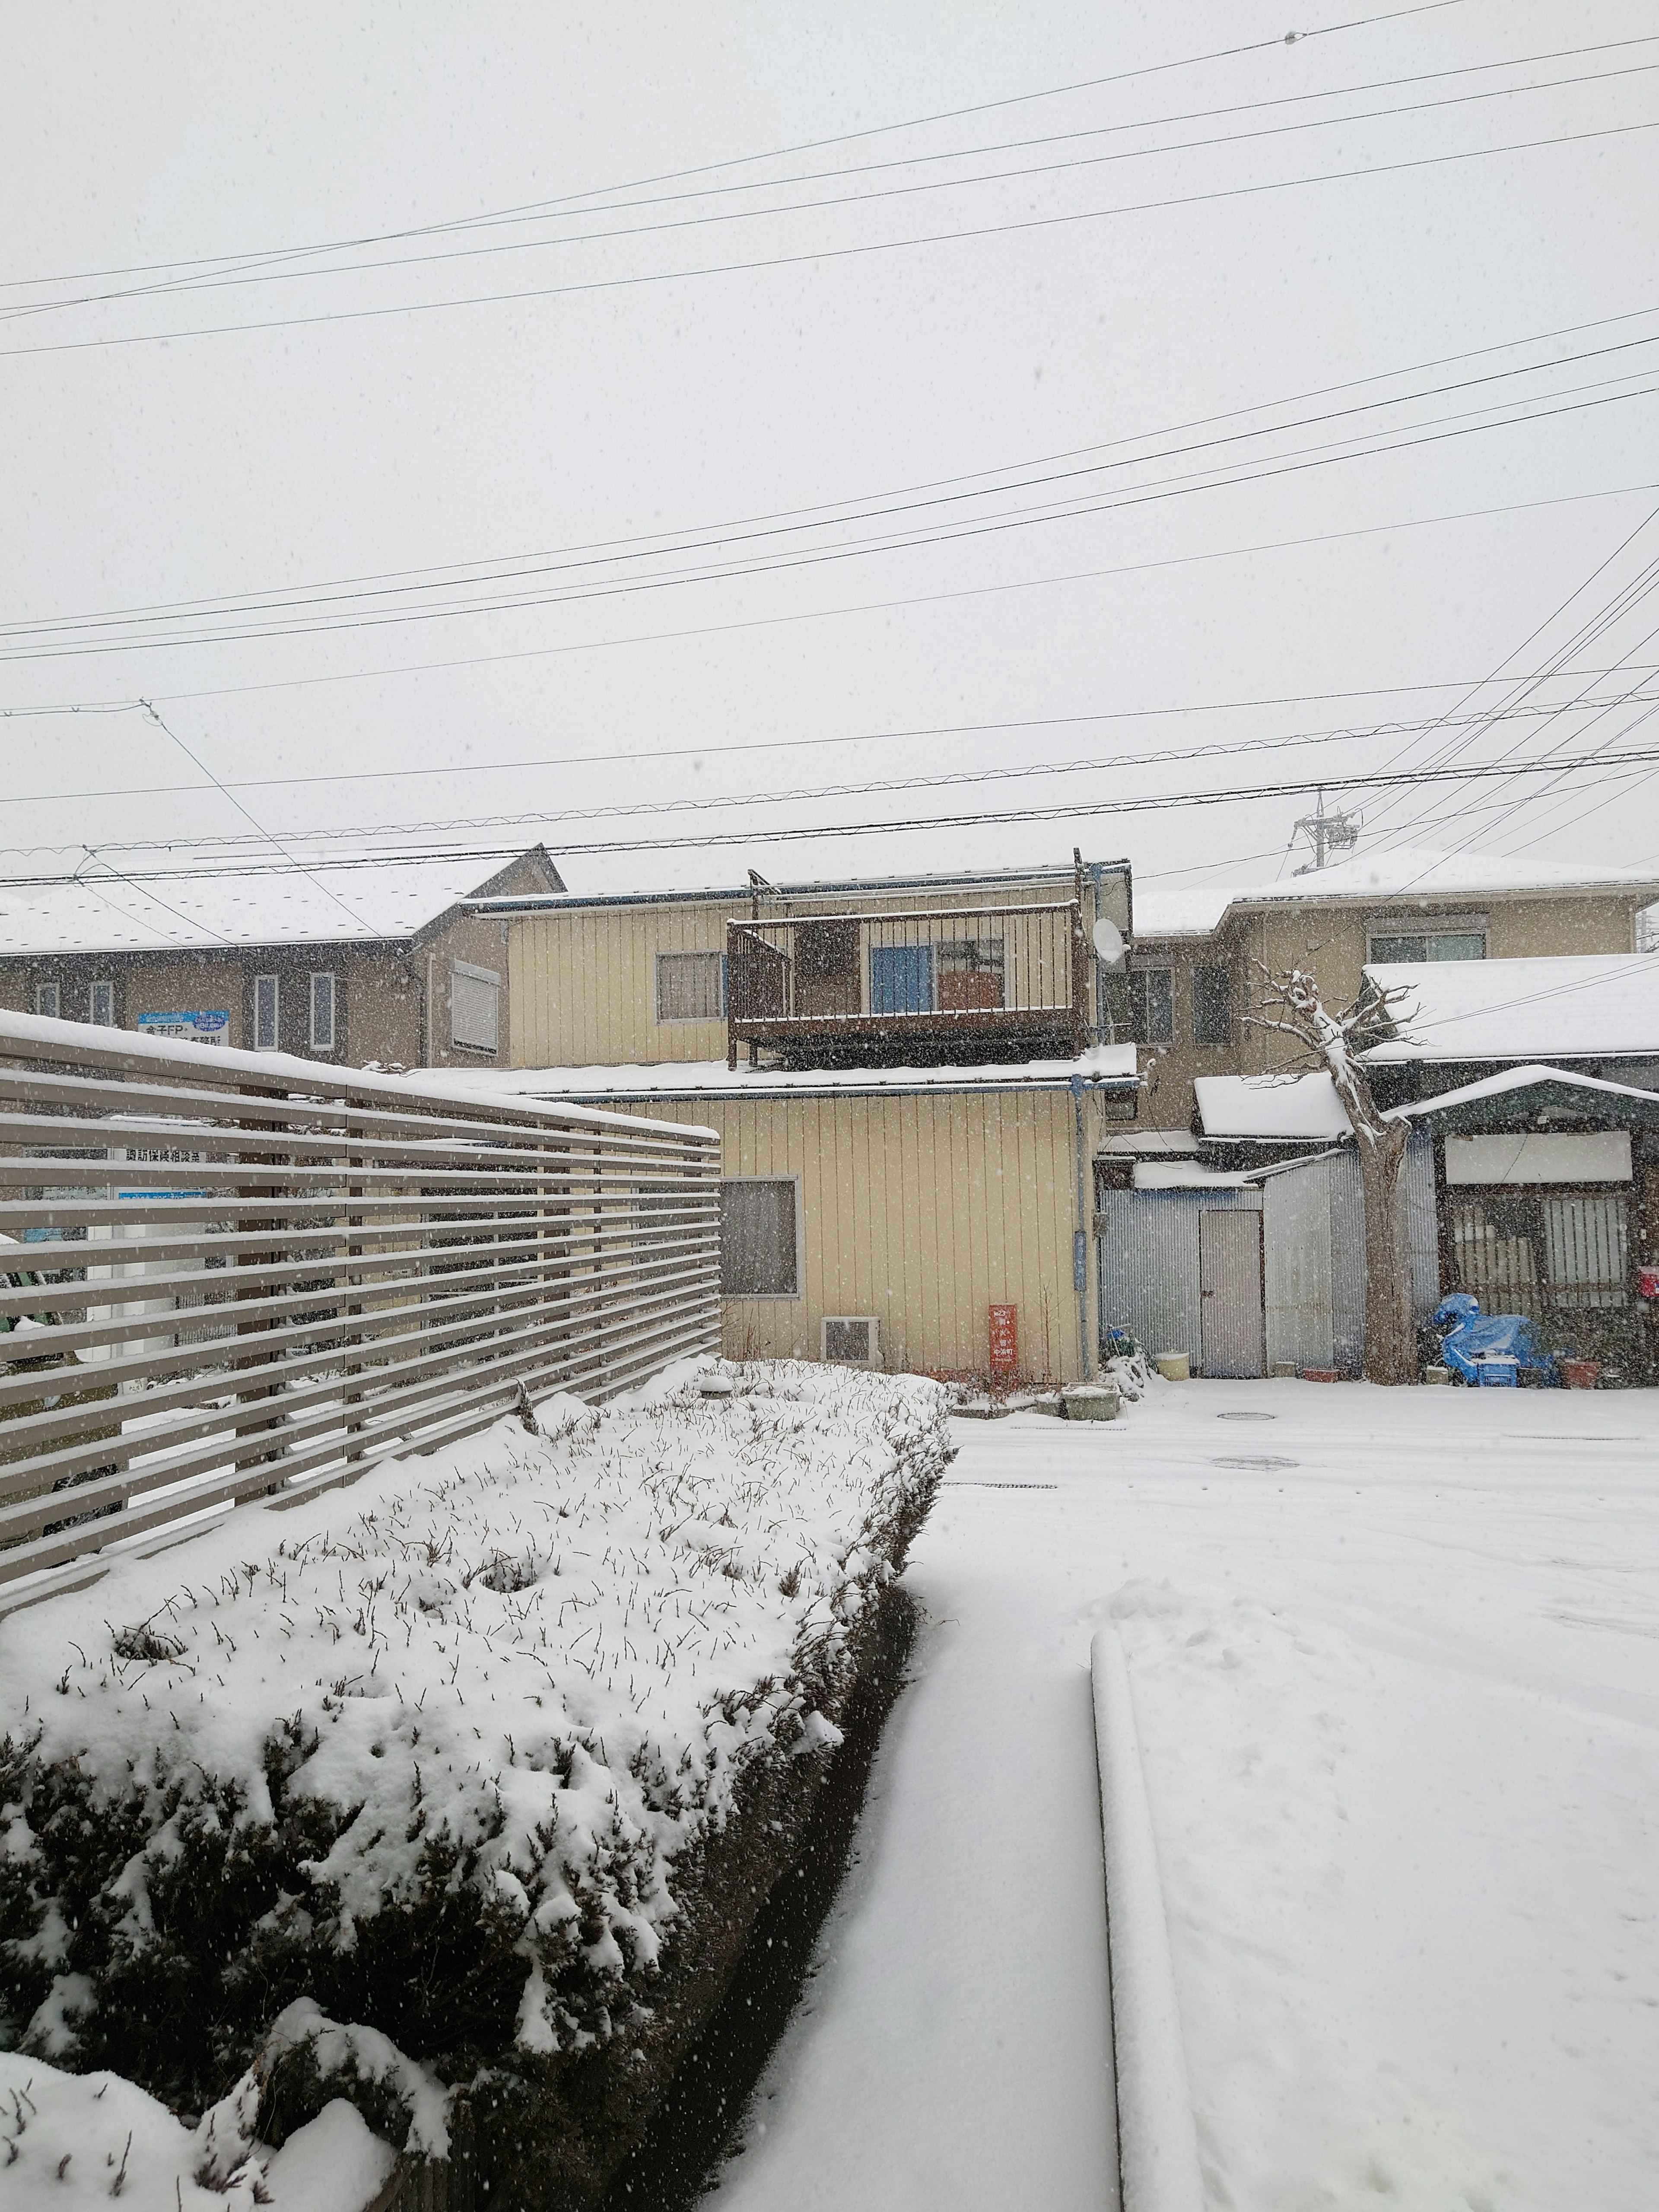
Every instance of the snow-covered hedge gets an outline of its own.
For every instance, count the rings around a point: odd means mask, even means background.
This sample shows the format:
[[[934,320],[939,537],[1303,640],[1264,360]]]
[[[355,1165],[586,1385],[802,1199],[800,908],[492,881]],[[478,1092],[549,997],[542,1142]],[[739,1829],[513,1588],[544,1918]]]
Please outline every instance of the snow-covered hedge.
[[[677,1371],[598,1414],[566,1398],[539,1407],[541,1436],[508,1420],[465,1445],[393,1465],[287,1511],[244,1507],[216,1530],[0,1625],[0,2043],[76,2070],[111,2067],[192,2116],[227,2093],[294,1999],[379,2033],[452,2090],[451,2115],[489,2171],[504,2179],[514,2141],[536,2151],[536,2184],[514,2178],[526,2203],[588,2201],[718,1995],[754,1911],[789,1856],[907,1546],[926,1513],[945,1458],[945,1392],[931,1382],[793,1364]],[[311,2038],[263,2075],[268,2135],[309,2118],[337,2091]],[[411,2123],[370,2111],[402,2146]],[[711,1371],[732,1386],[727,1398],[704,1395]]]

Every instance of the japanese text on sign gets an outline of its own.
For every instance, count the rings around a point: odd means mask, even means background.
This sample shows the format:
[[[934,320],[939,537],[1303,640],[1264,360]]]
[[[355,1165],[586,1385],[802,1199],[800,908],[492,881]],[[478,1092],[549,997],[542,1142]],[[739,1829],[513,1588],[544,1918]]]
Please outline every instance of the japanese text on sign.
[[[992,1304],[988,1310],[989,1369],[994,1372],[1012,1372],[1017,1370],[1018,1363],[1018,1307],[1012,1304]]]

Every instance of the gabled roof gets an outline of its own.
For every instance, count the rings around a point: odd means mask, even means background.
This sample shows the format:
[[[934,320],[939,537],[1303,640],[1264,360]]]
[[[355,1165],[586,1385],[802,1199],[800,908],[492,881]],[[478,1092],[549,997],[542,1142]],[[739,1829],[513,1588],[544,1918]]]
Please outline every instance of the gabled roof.
[[[560,890],[554,895],[488,898],[480,893],[477,902],[484,911],[558,910],[652,904],[747,903],[758,893],[763,909],[778,902],[863,894],[955,893],[1051,882],[1068,893],[1075,874],[1072,863],[1057,861],[1021,867],[802,880],[775,884],[714,884],[659,890],[578,893]],[[1130,863],[1120,860],[1083,863],[1086,875],[1092,869],[1104,875],[1127,875]]]
[[[1447,899],[1561,896],[1579,893],[1632,893],[1659,901],[1659,874],[1653,871],[1462,853],[1405,848],[1356,854],[1346,862],[1257,886],[1201,886],[1182,891],[1137,890],[1135,936],[1142,941],[1209,936],[1237,909],[1315,903],[1340,906],[1431,908]]]
[[[1393,1118],[1419,1120],[1434,1118],[1452,1127],[1487,1126],[1496,1110],[1509,1117],[1531,1115],[1550,1109],[1589,1119],[1607,1119],[1624,1125],[1659,1127],[1659,1093],[1577,1073],[1542,1063],[1508,1069],[1427,1099],[1408,1103],[1393,1110]]]
[[[1365,971],[1382,989],[1401,988],[1410,994],[1392,1014],[1399,1033],[1364,1055],[1372,1064],[1407,1062],[1551,1061],[1579,1057],[1621,1059],[1659,1054],[1659,953],[1421,963],[1375,963]]]
[[[204,952],[228,947],[407,940],[471,895],[486,896],[516,886],[562,889],[557,869],[544,847],[537,845],[481,882],[477,856],[362,866],[319,860],[304,872],[277,865],[271,853],[244,855],[240,869],[222,859],[197,873],[145,882],[146,872],[167,866],[167,854],[122,854],[127,874],[119,878],[93,864],[76,882],[37,887],[0,884],[0,956],[192,950]]]

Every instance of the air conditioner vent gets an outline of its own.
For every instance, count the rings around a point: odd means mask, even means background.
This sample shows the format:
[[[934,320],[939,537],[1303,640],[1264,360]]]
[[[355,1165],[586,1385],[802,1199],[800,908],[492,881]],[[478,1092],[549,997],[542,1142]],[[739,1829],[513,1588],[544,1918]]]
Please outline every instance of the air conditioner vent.
[[[822,1323],[821,1356],[827,1362],[869,1367],[879,1365],[878,1325],[876,1317],[825,1317]]]

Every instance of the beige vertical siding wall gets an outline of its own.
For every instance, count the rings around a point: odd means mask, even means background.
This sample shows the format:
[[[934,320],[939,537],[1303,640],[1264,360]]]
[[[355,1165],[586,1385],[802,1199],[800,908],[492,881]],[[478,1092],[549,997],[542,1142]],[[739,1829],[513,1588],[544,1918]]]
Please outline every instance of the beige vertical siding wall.
[[[1146,1127],[1186,1127],[1194,1112],[1194,1077],[1281,1069],[1295,1056],[1289,1042],[1245,1024],[1243,1016],[1259,997],[1260,969],[1299,967],[1314,974],[1327,1005],[1346,1006],[1359,991],[1371,915],[1411,914],[1412,902],[1379,898],[1375,908],[1298,907],[1242,912],[1214,937],[1197,945],[1188,940],[1167,950],[1174,985],[1174,1042],[1168,1049],[1142,1055],[1148,1073],[1156,1068],[1156,1089],[1142,1103],[1140,1119]],[[1540,899],[1433,899],[1427,905],[1435,919],[1466,913],[1486,915],[1487,955],[1492,959],[1623,954],[1635,951],[1636,919],[1646,896],[1588,892],[1581,896]],[[1193,1042],[1194,969],[1205,964],[1224,964],[1232,971],[1235,1030],[1230,1046],[1200,1046]],[[1148,939],[1136,950],[1155,963],[1161,948]]]
[[[1078,1301],[1072,1278],[1076,1184],[1073,1102],[1066,1093],[1013,1093],[981,1097],[959,1095],[653,1103],[641,1112],[716,1127],[722,1139],[722,1176],[799,1176],[802,1296],[787,1300],[727,1299],[723,1336],[728,1357],[818,1357],[825,1316],[876,1316],[884,1364],[915,1371],[969,1373],[985,1370],[989,1304],[1017,1305],[1022,1371],[1030,1379],[1077,1380],[1080,1371]],[[1097,1135],[1092,1100],[1086,1127]]]
[[[748,901],[686,899],[635,905],[567,908],[513,918],[510,943],[512,1065],[522,1066],[580,1066],[705,1061],[726,1056],[725,1021],[657,1023],[654,958],[662,952],[726,950],[726,922],[749,919]],[[1069,874],[975,890],[944,885],[901,895],[871,892],[764,902],[767,915],[780,917],[871,912],[890,914],[957,908],[968,911],[1069,901],[1073,892]],[[1106,906],[1121,897],[1115,878],[1108,884]],[[1069,973],[1060,977],[1060,1000],[1069,996]]]

